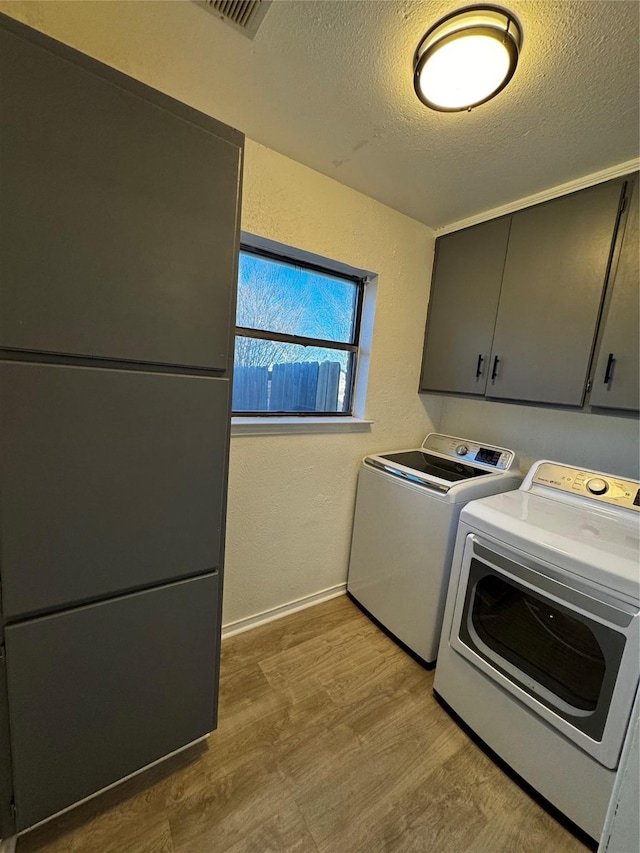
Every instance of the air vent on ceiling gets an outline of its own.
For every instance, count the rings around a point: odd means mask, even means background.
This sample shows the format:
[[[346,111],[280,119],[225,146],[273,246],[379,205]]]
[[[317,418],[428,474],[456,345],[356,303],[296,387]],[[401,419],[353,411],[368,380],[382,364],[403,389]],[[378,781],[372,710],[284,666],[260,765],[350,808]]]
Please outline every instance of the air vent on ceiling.
[[[237,31],[252,39],[255,35],[271,3],[271,0],[193,0],[199,5],[205,8],[212,14],[231,26]]]

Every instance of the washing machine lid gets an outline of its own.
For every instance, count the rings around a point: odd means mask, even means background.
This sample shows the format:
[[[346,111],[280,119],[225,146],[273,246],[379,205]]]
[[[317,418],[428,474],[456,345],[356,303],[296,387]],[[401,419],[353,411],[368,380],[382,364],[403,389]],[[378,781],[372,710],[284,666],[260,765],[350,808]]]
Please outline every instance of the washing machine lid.
[[[514,452],[508,449],[486,444],[480,444],[471,440],[438,433],[431,433],[426,436],[421,448],[395,451],[365,457],[364,463],[393,475],[444,494],[448,493],[451,488],[490,475],[501,475],[518,472],[517,462]]]
[[[463,508],[460,519],[478,531],[483,532],[511,547],[595,582],[640,604],[640,517],[612,508],[577,506],[521,490],[515,490],[494,495],[471,502]]]
[[[382,454],[375,457],[393,465],[397,465],[409,468],[416,472],[453,483],[475,477],[489,475],[491,471],[472,466],[453,459],[448,459],[428,453],[421,449],[416,449],[394,453]]]

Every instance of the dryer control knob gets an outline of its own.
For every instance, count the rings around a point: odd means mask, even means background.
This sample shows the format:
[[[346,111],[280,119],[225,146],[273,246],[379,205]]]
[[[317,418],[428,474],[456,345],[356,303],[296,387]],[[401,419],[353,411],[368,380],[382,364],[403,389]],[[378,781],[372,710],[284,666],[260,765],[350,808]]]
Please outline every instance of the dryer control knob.
[[[606,481],[600,478],[593,478],[588,481],[586,485],[589,492],[596,495],[601,495],[607,492],[608,488],[608,485]]]
[[[461,444],[456,447],[456,453],[460,456],[465,456],[468,452],[468,448],[465,444]]]

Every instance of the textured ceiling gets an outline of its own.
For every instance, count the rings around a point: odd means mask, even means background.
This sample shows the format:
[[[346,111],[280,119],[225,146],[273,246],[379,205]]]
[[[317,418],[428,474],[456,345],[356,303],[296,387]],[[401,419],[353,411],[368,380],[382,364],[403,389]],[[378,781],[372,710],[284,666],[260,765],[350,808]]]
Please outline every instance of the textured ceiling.
[[[253,42],[245,38],[192,2],[84,2],[80,3],[0,2],[0,9],[142,79],[242,130],[247,136],[435,228],[635,158],[639,152],[639,28],[640,6],[636,0],[510,0],[505,5],[519,18],[525,35],[520,62],[512,82],[496,99],[467,113],[439,114],[421,106],[412,89],[412,54],[422,34],[436,19],[466,3],[419,0],[274,0]]]

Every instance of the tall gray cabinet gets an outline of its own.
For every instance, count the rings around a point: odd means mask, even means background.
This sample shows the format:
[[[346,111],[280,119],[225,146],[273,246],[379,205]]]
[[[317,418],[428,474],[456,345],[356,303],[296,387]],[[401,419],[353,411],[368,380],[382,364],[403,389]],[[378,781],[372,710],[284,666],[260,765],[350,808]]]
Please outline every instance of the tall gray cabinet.
[[[0,553],[2,638],[0,678],[0,836],[24,829],[215,729],[217,721],[217,692],[235,304],[243,136],[211,118],[7,18],[0,15]]]

